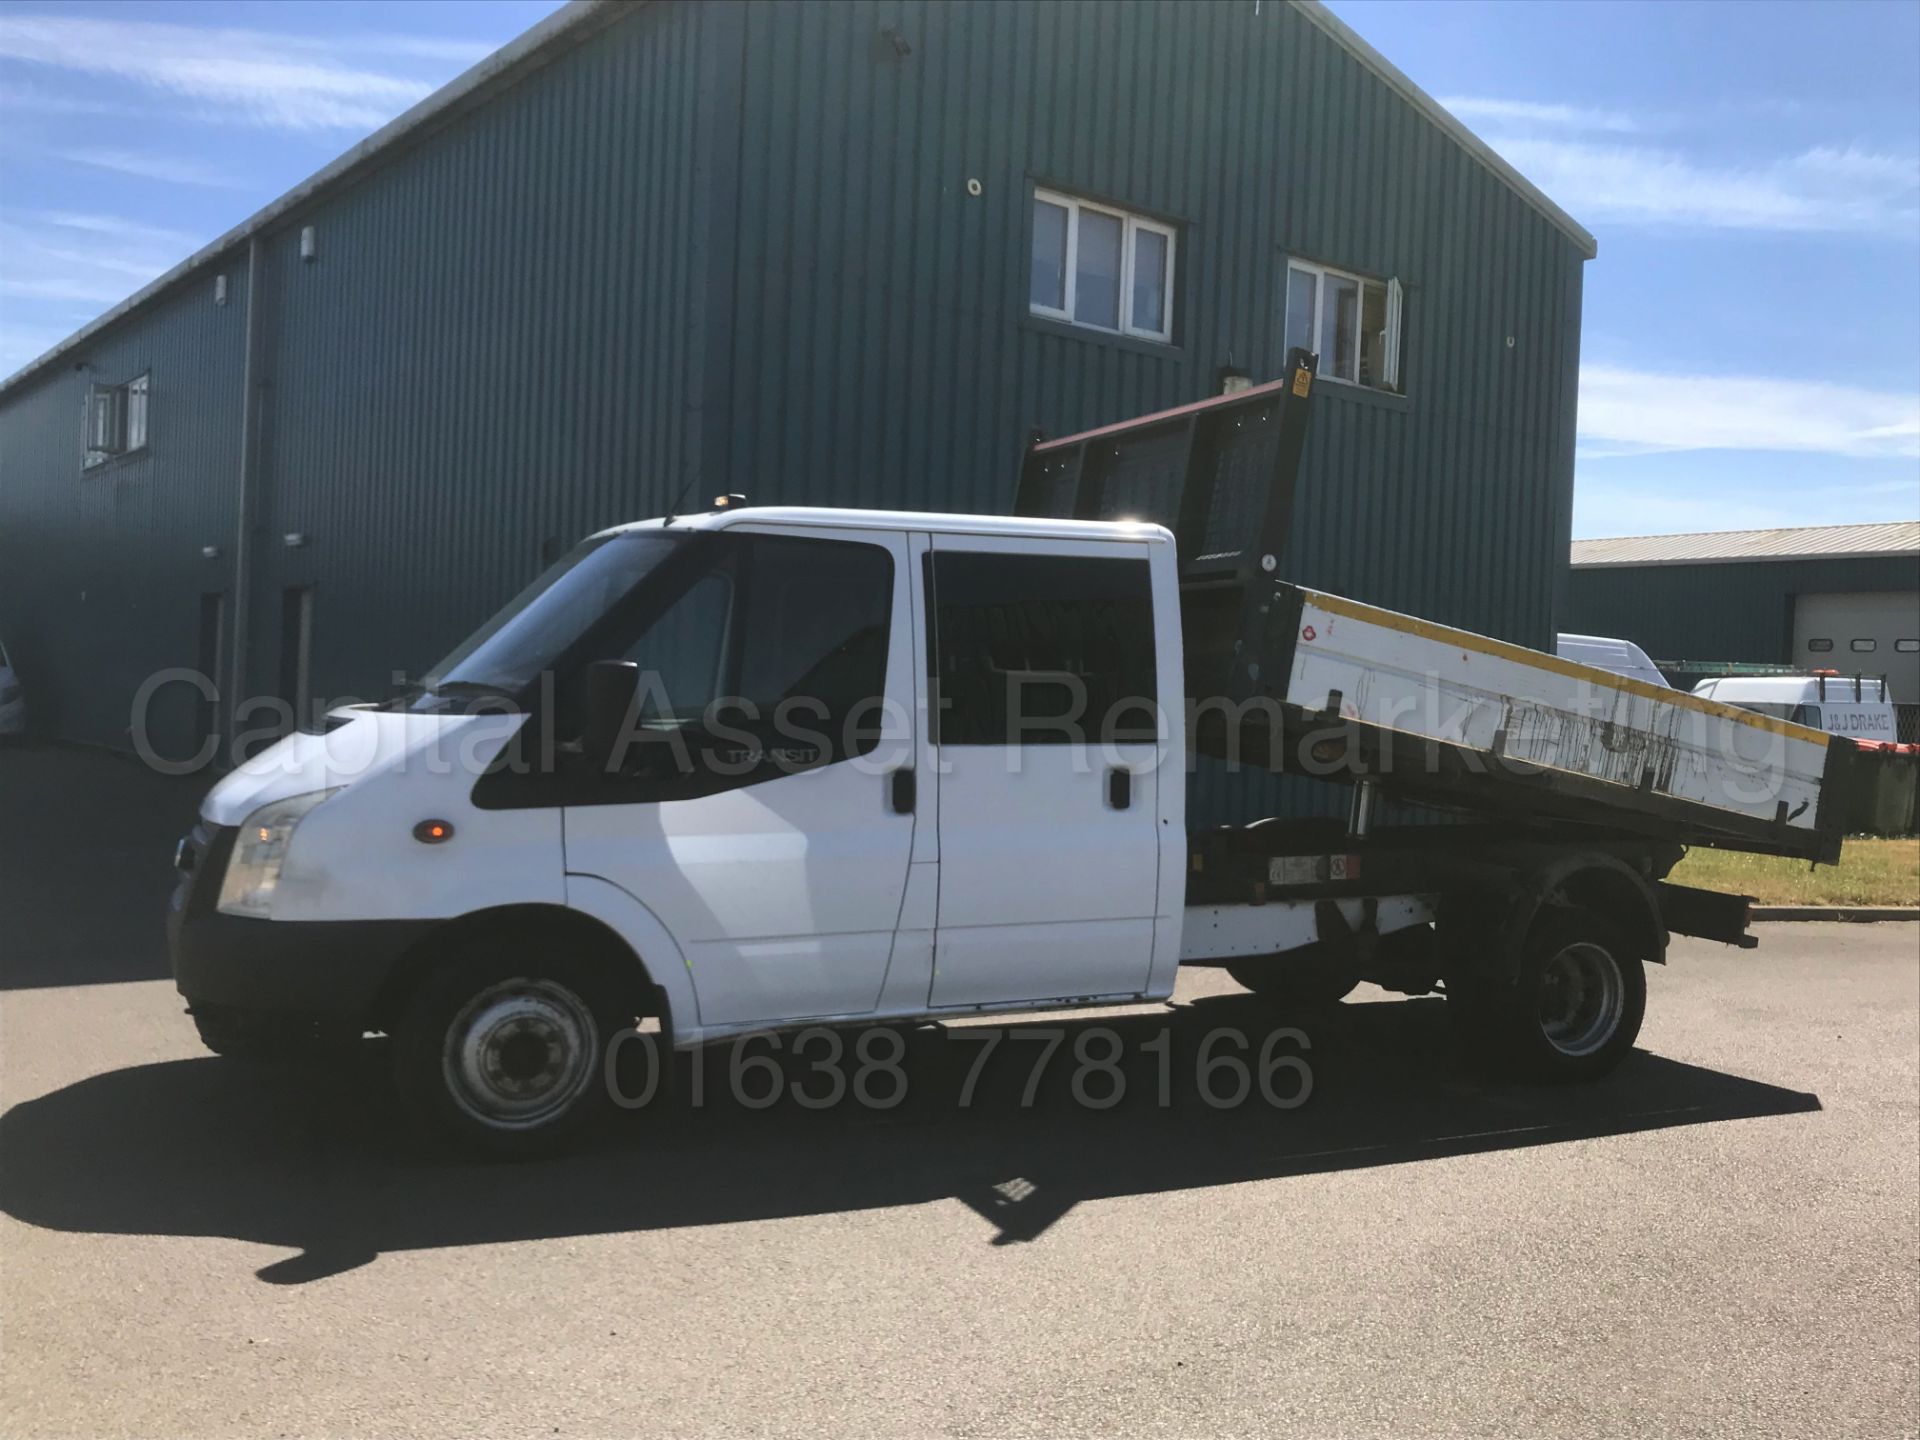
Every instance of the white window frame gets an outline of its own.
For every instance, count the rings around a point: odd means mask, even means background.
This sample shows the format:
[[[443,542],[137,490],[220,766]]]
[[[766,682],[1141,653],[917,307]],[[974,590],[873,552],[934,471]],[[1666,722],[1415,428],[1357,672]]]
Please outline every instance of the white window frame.
[[[1178,235],[1175,226],[1139,214],[1043,187],[1035,187],[1032,200],[1053,205],[1067,211],[1067,232],[1065,242],[1063,308],[1049,307],[1031,299],[1031,283],[1029,307],[1032,314],[1103,334],[1119,335],[1166,344],[1172,344]],[[1122,222],[1121,271],[1119,278],[1119,324],[1117,328],[1074,318],[1077,284],[1077,252],[1081,212],[1091,211]],[[1137,324],[1132,312],[1138,234],[1144,231],[1165,239],[1165,258],[1162,278],[1163,310],[1160,328]],[[1029,233],[1029,275],[1031,271],[1031,227]]]
[[[1405,394],[1401,382],[1404,293],[1398,278],[1372,276],[1289,256],[1283,295],[1282,337],[1292,334],[1291,317],[1292,277],[1295,270],[1315,277],[1310,349],[1325,361],[1330,360],[1331,340],[1321,332],[1325,318],[1325,289],[1329,279],[1352,282],[1360,292],[1356,312],[1356,331],[1364,310],[1365,286],[1372,285],[1386,287],[1386,321],[1383,342],[1382,374],[1378,385],[1358,380],[1359,347],[1356,342],[1354,377],[1341,376],[1324,367],[1317,378],[1381,393]]]
[[[150,372],[142,372],[121,385],[89,385],[83,408],[83,469],[91,469],[116,458],[141,452],[147,448],[149,430]],[[99,423],[104,413],[109,415],[111,434],[104,434]]]

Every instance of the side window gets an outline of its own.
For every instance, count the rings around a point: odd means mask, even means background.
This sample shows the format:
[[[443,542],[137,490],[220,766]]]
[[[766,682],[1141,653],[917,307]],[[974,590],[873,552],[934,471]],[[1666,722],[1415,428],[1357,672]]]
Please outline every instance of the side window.
[[[730,568],[711,570],[693,583],[619,658],[634,662],[641,672],[641,724],[650,729],[679,728],[699,721],[709,707],[722,693],[734,591]]]
[[[1790,719],[1794,723],[1816,729],[1823,728],[1822,715],[1819,706],[1802,704],[1794,707]]]
[[[770,536],[728,536],[715,550],[713,564],[688,582],[638,637],[617,646],[615,654],[640,668],[640,725],[651,733],[685,732],[695,768],[703,768],[712,732],[728,766],[741,765],[741,752],[757,749],[789,770],[868,753],[878,741],[885,684],[893,585],[893,560],[885,547],[859,543]]]
[[[832,732],[834,759],[867,753],[878,742],[879,700],[884,694],[893,588],[893,559],[879,545],[755,536],[749,543],[742,567],[744,622],[737,624],[738,654],[728,673],[748,726],[775,724],[782,734],[815,729]]]
[[[1158,729],[1150,570],[1145,559],[1049,556],[947,551],[932,555],[930,663],[934,743],[954,745],[1036,745],[1155,739]]]

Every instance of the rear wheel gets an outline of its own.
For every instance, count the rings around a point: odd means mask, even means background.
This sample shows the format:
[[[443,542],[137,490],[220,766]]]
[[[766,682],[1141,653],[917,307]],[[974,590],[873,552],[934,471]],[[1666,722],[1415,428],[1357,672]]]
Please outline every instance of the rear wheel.
[[[458,1148],[492,1158],[521,1158],[561,1149],[608,1106],[603,1066],[608,1043],[630,1017],[620,1017],[595,966],[541,953],[538,940],[528,937],[475,954],[447,956],[422,982],[395,1035],[394,1062],[400,1096],[416,1122],[431,1135]]]
[[[1644,1018],[1646,995],[1645,967],[1600,915],[1584,908],[1555,907],[1542,911],[1526,938],[1516,983],[1482,976],[1455,976],[1448,981],[1449,1010],[1472,1056],[1498,1068],[1541,1081],[1578,1081],[1598,1078],[1612,1070],[1633,1046]]]
[[[1225,967],[1231,978],[1248,990],[1273,1004],[1306,1007],[1338,1003],[1361,982],[1353,966],[1342,963],[1318,943],[1287,952],[1237,961]]]

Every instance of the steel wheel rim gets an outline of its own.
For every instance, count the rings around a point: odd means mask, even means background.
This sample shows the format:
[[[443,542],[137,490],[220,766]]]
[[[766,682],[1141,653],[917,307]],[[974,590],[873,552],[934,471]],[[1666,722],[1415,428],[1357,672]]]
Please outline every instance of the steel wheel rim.
[[[1544,1037],[1559,1052],[1570,1057],[1588,1056],[1603,1047],[1617,1030],[1625,1010],[1625,985],[1616,959],[1603,947],[1589,941],[1566,945],[1545,963],[1539,994],[1537,1016]]]
[[[443,1049],[443,1073],[449,1094],[465,1113],[492,1129],[526,1130],[550,1123],[573,1106],[591,1079],[598,1032],[589,1006],[569,988],[550,980],[515,978],[486,988],[468,1000],[448,1026]]]

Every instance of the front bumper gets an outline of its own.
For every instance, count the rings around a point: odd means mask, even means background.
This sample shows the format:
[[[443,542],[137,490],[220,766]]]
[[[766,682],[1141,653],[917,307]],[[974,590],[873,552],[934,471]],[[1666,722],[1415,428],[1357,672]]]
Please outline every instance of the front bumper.
[[[366,1023],[376,1020],[375,1007],[404,954],[436,924],[432,921],[361,921],[285,922],[221,914],[217,908],[220,887],[236,834],[235,828],[202,824],[180,843],[175,862],[180,874],[170,903],[167,921],[170,960],[176,984],[191,1010],[216,1010]]]

